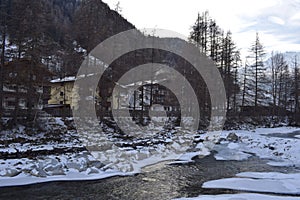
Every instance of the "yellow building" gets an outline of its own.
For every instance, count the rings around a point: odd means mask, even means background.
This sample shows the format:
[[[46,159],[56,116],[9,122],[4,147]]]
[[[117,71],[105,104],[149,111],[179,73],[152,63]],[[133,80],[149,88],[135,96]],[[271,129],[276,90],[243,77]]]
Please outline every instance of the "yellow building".
[[[75,99],[75,95],[72,93],[74,85],[75,80],[75,76],[71,76],[69,77],[61,78],[52,80],[50,81],[51,83],[51,88],[50,99],[48,100],[48,104],[51,105],[61,105],[68,106],[73,109],[76,108],[77,104]]]
[[[50,81],[51,85],[50,99],[48,100],[48,104],[44,110],[45,110],[50,114],[54,115],[55,116],[70,116],[72,115],[71,110],[77,109],[80,98],[78,93],[78,89],[74,88],[74,86],[76,78],[75,76],[71,76],[62,78],[55,79]],[[93,97],[94,95],[89,96],[85,97],[85,100],[88,100],[96,102],[97,98],[99,101],[99,95],[97,90],[96,93],[95,97]],[[91,93],[93,93],[92,90]]]

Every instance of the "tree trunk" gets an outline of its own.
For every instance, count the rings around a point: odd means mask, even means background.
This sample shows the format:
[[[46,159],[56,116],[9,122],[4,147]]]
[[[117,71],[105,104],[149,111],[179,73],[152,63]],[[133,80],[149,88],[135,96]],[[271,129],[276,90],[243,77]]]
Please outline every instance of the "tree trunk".
[[[1,58],[0,75],[0,120],[2,119],[3,111],[4,111],[3,108],[3,76],[4,78],[3,73],[3,71],[5,63],[5,54],[6,38],[6,34],[5,27],[2,33],[2,45]],[[0,121],[0,125],[1,127],[1,123]]]

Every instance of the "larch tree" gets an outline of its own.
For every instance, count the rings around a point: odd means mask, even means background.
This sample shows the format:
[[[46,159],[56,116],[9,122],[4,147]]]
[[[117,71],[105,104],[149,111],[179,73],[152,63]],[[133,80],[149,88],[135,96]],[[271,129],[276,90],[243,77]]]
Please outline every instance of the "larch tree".
[[[247,93],[248,89],[247,85],[248,81],[248,71],[249,65],[248,67],[247,58],[245,63],[242,75],[242,100],[241,105],[242,109],[246,104],[247,103],[246,101],[246,97],[248,96],[245,96],[249,94]]]
[[[251,59],[251,63],[248,71],[251,78],[249,79],[250,81],[250,87],[249,89],[253,91],[253,103],[255,108],[262,104],[265,99],[265,91],[266,91],[264,87],[266,82],[266,78],[265,73],[266,68],[264,64],[265,52],[264,48],[260,40],[258,33],[256,33],[256,39],[254,43],[252,45],[250,49],[250,53],[249,58]]]
[[[294,119],[297,124],[300,124],[300,106],[299,102],[300,86],[300,75],[297,57],[295,56],[293,63],[293,68],[292,86],[291,96],[294,102],[294,106],[293,104],[294,110],[293,108],[294,115]]]
[[[279,106],[279,102],[281,101],[281,89],[280,87],[281,83],[282,75],[285,69],[286,63],[284,60],[283,54],[279,53],[274,54],[272,51],[272,55],[270,60],[271,74],[271,88],[273,107],[273,115],[277,106]]]
[[[214,20],[209,16],[208,11],[198,15],[196,21],[192,27],[192,30],[190,34],[189,40],[194,44],[207,56],[214,61],[220,72],[223,79],[226,90],[227,100],[227,108],[228,110],[235,107],[236,101],[236,92],[238,92],[237,86],[234,82],[235,78],[237,78],[237,71],[235,65],[234,59],[238,52],[235,45],[233,41],[231,32],[229,30],[224,36],[224,31],[217,25],[215,20]],[[203,95],[208,97],[210,95]]]

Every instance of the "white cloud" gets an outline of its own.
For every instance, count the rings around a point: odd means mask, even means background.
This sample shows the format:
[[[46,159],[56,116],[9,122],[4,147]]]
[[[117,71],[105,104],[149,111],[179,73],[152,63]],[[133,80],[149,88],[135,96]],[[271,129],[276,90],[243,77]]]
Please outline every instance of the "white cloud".
[[[119,1],[122,8],[122,15],[126,18],[138,28],[158,28],[167,29],[178,32],[186,36],[190,34],[190,28],[196,20],[197,14],[208,10],[212,18],[216,19],[217,24],[226,31],[230,29],[233,34],[233,38],[236,42],[239,48],[243,48],[242,52],[246,53],[251,44],[255,39],[255,31],[261,32],[261,40],[267,48],[268,51],[274,50],[278,51],[295,50],[300,50],[300,28],[298,28],[300,24],[300,0],[251,0],[246,1],[236,0],[191,0],[187,1],[175,0],[105,0],[113,9],[118,1]]]
[[[289,19],[292,20],[300,20],[300,13],[298,13],[294,15]]]
[[[269,16],[268,19],[269,21],[276,24],[283,25],[285,24],[285,21],[282,19],[278,17],[274,16]]]

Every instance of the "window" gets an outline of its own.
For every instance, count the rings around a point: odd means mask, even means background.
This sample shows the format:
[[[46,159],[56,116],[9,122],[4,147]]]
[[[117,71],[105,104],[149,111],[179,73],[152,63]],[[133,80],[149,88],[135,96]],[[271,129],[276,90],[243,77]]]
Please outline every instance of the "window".
[[[19,99],[19,104],[20,108],[25,109],[26,107],[26,100],[24,99]]]
[[[64,96],[64,94],[61,90],[60,95],[60,96]]]
[[[17,76],[17,72],[10,72],[9,75],[10,78],[13,78]]]
[[[43,87],[41,86],[36,86],[35,89],[36,87],[36,92],[41,93],[43,93]]]
[[[19,91],[25,93],[27,92],[27,88],[24,86],[19,86]]]
[[[3,103],[4,103],[4,108],[9,109],[14,109],[15,107],[15,98],[10,97],[8,98],[6,97]]]
[[[3,90],[9,92],[16,92],[17,86],[17,85],[12,84],[14,85],[8,84],[3,84]]]
[[[8,107],[14,107],[15,106],[15,102],[13,101],[8,101],[7,104]]]

